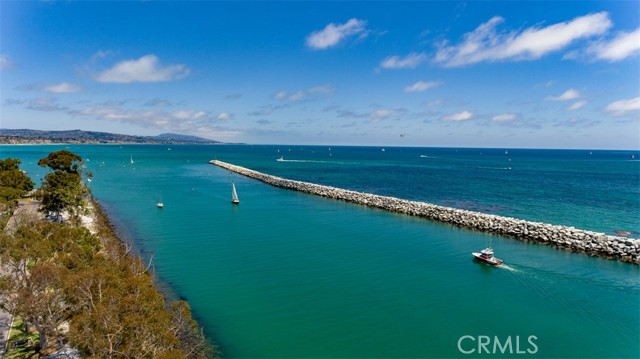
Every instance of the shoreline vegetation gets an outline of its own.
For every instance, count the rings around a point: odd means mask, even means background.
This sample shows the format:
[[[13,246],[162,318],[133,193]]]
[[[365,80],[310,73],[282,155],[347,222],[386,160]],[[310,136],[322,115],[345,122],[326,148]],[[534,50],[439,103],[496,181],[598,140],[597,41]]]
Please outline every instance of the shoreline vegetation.
[[[38,190],[33,190],[33,183],[19,168],[20,160],[12,159],[0,160],[0,213],[4,230],[0,234],[0,308],[25,322],[38,337],[31,345],[38,355],[50,355],[57,352],[73,350],[81,357],[94,358],[212,358],[220,357],[216,348],[207,341],[202,330],[193,318],[188,302],[180,300],[169,303],[158,289],[150,270],[151,264],[132,254],[130,246],[119,238],[106,214],[81,180],[82,158],[63,149],[40,160],[38,164],[51,170]]]
[[[483,232],[511,237],[520,240],[546,244],[570,251],[640,265],[640,239],[614,236],[569,227],[522,220],[513,218],[435,205],[429,203],[406,200],[393,197],[364,193],[306,182],[291,180],[266,174],[243,167],[212,159],[209,163],[239,174],[258,180],[276,187],[297,191],[385,210],[423,218]]]

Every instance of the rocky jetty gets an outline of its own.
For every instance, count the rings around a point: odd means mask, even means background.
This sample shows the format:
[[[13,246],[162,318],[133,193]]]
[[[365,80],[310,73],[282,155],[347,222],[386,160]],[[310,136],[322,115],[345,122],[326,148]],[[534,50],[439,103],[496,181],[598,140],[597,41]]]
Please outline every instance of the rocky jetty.
[[[507,217],[441,206],[427,203],[407,200],[391,197],[359,192],[305,182],[286,179],[262,173],[239,166],[212,159],[209,163],[248,177],[253,178],[274,186],[381,209],[442,222],[484,232],[516,238],[522,240],[542,243],[571,251],[632,263],[640,264],[640,239],[612,236],[600,233],[578,229],[571,227],[534,222]]]

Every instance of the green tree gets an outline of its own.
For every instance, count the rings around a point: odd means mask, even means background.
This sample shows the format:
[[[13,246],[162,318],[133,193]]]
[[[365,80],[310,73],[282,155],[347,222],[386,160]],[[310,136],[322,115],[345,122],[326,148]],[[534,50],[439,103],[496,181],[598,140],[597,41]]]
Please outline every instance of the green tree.
[[[59,151],[50,153],[46,158],[42,158],[37,162],[40,166],[52,168],[53,172],[47,174],[42,182],[39,195],[42,201],[42,205],[41,210],[46,213],[51,214],[57,221],[61,221],[61,214],[64,210],[68,212],[72,221],[77,222],[79,214],[84,210],[84,199],[87,192],[86,187],[82,184],[81,173],[81,169],[82,161],[81,157],[66,150]]]
[[[48,167],[55,171],[63,171],[69,173],[73,173],[80,174],[83,162],[80,156],[71,152],[67,150],[60,150],[58,151],[49,153],[47,157],[43,158],[38,161],[38,165],[44,167]]]
[[[8,158],[5,160],[0,159],[0,172],[4,171],[15,170],[19,170],[19,165],[21,162],[21,160],[17,159]]]
[[[17,199],[21,196],[26,194],[34,188],[34,182],[22,171],[19,168],[21,160],[8,158],[4,160],[0,159],[0,201],[5,202]]]
[[[77,220],[78,216],[84,208],[84,199],[87,192],[81,181],[80,175],[61,171],[56,171],[46,175],[42,183],[40,190],[40,194],[42,202],[41,210],[45,212],[53,215],[55,219],[60,220],[62,211],[68,211],[72,220]]]

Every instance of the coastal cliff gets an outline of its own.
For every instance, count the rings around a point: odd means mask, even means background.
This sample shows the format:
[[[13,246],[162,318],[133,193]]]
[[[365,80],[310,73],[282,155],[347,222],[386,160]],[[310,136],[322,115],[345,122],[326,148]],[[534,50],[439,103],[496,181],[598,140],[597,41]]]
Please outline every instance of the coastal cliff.
[[[600,233],[578,229],[571,227],[528,221],[514,218],[440,206],[428,203],[408,200],[393,197],[364,193],[306,182],[291,180],[266,174],[228,163],[212,159],[209,163],[248,177],[253,178],[274,186],[358,204],[404,214],[452,224],[462,227],[489,233],[507,236],[522,240],[543,243],[574,252],[581,252],[590,255],[632,263],[640,264],[640,239],[612,236]]]

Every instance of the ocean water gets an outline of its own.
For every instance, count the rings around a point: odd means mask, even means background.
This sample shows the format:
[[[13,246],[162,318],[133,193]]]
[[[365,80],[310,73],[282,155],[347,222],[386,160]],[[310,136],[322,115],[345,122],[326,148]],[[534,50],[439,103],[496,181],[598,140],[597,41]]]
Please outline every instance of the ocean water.
[[[53,146],[0,146],[0,156],[23,158],[23,167],[35,179],[46,173],[34,163],[51,151],[66,148],[84,157],[94,179],[89,185],[121,233],[146,258],[152,258],[158,279],[175,295],[187,299],[207,335],[218,343],[225,358],[447,358],[451,357],[636,358],[640,356],[640,266],[605,260],[355,205],[276,188],[231,173],[206,163],[215,158],[278,176],[375,193],[609,233],[624,231],[640,236],[640,152],[634,151],[408,148],[301,146],[205,146],[105,145]],[[490,244],[507,265],[495,268],[473,262],[470,253]],[[232,180],[236,184],[241,204],[233,207],[230,202]],[[165,204],[163,210],[155,207],[160,197]],[[477,343],[490,340],[484,351]]]

